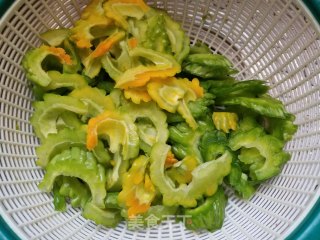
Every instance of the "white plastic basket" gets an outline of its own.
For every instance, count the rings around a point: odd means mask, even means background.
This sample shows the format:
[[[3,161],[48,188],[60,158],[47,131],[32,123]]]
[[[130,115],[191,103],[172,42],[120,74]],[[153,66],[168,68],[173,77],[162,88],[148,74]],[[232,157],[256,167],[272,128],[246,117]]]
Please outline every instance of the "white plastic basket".
[[[181,223],[167,222],[157,227],[137,232],[128,231],[124,222],[114,229],[107,229],[83,218],[79,209],[71,209],[64,213],[55,212],[52,203],[52,195],[39,192],[37,185],[42,178],[44,172],[35,165],[35,148],[38,144],[29,121],[32,111],[31,103],[33,98],[20,63],[23,55],[29,48],[40,44],[38,34],[49,28],[71,27],[88,1],[76,0],[18,0],[2,20],[0,27],[0,186],[0,214],[21,239],[184,239],[282,239],[289,235],[302,221],[319,198],[320,168],[320,36],[319,26],[312,20],[311,15],[300,1],[288,0],[211,0],[200,0],[146,1],[151,5],[166,10],[175,19],[180,22],[193,41],[198,40],[205,42],[216,52],[226,55],[240,71],[237,77],[241,79],[248,78],[266,79],[271,88],[271,94],[284,102],[288,111],[296,115],[296,123],[300,127],[292,141],[287,144],[286,148],[292,155],[291,161],[287,163],[279,176],[261,185],[258,191],[250,201],[239,200],[230,190],[225,222],[222,229],[213,233],[204,232],[196,233],[186,230]]]

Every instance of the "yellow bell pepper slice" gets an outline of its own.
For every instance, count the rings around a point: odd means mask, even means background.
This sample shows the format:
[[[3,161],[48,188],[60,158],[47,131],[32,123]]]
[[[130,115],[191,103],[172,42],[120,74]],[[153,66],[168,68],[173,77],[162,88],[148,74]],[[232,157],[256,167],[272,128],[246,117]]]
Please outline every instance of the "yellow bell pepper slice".
[[[139,139],[137,131],[137,128],[129,116],[113,111],[106,111],[101,114],[95,117],[90,119],[88,123],[87,134],[87,139],[86,143],[87,149],[92,150],[98,145],[98,136],[106,136],[109,143],[110,152],[115,153],[121,151],[123,159],[126,160],[133,158],[137,156],[139,152]]]

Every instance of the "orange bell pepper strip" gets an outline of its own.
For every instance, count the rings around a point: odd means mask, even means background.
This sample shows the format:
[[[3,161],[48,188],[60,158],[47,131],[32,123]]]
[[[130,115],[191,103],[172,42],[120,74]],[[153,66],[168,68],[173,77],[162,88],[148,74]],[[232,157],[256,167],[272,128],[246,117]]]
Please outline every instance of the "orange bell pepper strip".
[[[165,161],[165,168],[169,168],[173,166],[174,164],[178,162],[178,161],[175,157],[173,153],[170,151],[169,151],[167,155],[167,157]]]
[[[59,58],[60,62],[63,64],[71,65],[72,63],[72,61],[70,55],[67,54],[63,48],[59,48],[47,46],[42,46],[42,48],[46,48],[48,51],[49,52],[53,55]]]
[[[132,49],[136,48],[138,45],[138,40],[135,38],[133,37],[129,39],[128,42],[128,46]]]
[[[121,31],[113,34],[109,37],[104,40],[105,41],[100,42],[96,48],[91,54],[92,58],[97,58],[102,56],[106,53],[117,43],[125,37],[125,32]]]

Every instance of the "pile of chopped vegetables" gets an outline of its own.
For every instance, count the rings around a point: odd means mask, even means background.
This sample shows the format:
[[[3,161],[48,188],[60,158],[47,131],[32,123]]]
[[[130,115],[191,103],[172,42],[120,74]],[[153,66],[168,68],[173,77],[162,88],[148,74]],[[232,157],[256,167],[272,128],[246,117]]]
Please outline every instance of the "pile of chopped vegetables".
[[[282,149],[297,130],[293,115],[287,112],[281,102],[268,95],[268,86],[261,80],[238,81],[232,76],[237,72],[227,58],[218,54],[213,54],[209,47],[202,43],[191,43],[179,24],[163,11],[151,8],[141,0],[92,0],[82,13],[80,18],[71,29],[54,29],[41,34],[43,45],[27,52],[22,62],[27,77],[31,82],[35,98],[33,115],[30,120],[41,143],[36,150],[38,158],[37,165],[45,169],[45,175],[38,188],[46,192],[53,192],[55,210],[66,211],[67,200],[74,207],[81,208],[84,217],[107,227],[116,227],[119,222],[140,216],[145,227],[150,216],[156,217],[159,223],[169,215],[187,215],[190,219],[184,223],[188,229],[213,231],[222,227],[227,199],[223,189],[230,188],[241,198],[249,199],[261,183],[280,173],[282,167],[291,156]]]

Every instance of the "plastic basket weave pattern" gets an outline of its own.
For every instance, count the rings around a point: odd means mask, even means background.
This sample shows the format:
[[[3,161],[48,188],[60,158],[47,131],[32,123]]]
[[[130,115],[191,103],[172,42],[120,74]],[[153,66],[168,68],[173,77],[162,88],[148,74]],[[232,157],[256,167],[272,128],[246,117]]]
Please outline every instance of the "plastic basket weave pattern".
[[[42,178],[43,172],[36,164],[35,146],[39,145],[28,120],[33,111],[31,104],[33,98],[20,63],[26,50],[40,44],[38,34],[49,28],[71,27],[87,1],[75,0],[19,0],[0,24],[0,76],[0,213],[21,239],[253,239],[282,239],[296,228],[319,198],[320,168],[320,32],[301,2],[286,0],[233,0],[204,0],[146,1],[151,5],[165,10],[175,19],[180,22],[192,41],[199,40],[207,43],[216,52],[226,55],[239,70],[238,79],[256,78],[266,79],[271,88],[271,94],[284,102],[288,110],[296,115],[296,123],[300,127],[294,138],[285,148],[293,155],[279,176],[261,185],[254,197],[249,201],[240,200],[228,191],[229,199],[223,228],[215,233],[186,231],[181,223],[167,222],[155,228],[135,232],[127,230],[124,222],[115,229],[107,229],[83,218],[79,210],[70,208],[66,213],[55,212],[52,203],[52,195],[39,192],[37,185]]]

